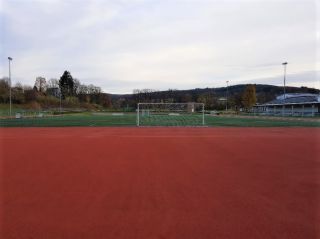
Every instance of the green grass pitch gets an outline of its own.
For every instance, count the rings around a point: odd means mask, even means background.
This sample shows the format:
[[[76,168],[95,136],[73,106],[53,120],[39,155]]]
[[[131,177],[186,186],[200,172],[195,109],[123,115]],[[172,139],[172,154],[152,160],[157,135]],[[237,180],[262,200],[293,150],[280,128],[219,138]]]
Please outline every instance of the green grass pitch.
[[[55,116],[33,117],[16,119],[0,118],[0,127],[58,127],[81,126],[136,126],[136,114],[130,113],[121,115],[103,114],[80,113],[76,114],[68,114],[61,116]],[[305,121],[297,119],[288,120],[284,119],[269,119],[261,117],[251,118],[216,116],[205,115],[205,125],[216,127],[222,126],[245,127],[320,127],[320,121]],[[198,115],[185,117],[183,116],[166,116],[156,116],[156,118],[152,118],[152,116],[141,119],[142,126],[151,126],[155,125],[162,126],[202,126],[202,116]]]

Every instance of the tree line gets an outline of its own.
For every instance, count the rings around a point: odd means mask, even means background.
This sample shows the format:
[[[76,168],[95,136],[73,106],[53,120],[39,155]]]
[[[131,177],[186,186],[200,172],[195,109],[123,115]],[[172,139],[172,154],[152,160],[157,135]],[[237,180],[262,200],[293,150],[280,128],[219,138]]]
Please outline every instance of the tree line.
[[[123,94],[121,95],[104,93],[100,87],[89,84],[90,85],[83,84],[77,79],[72,77],[70,71],[64,71],[59,79],[51,79],[47,81],[44,77],[37,77],[33,86],[25,86],[20,83],[16,83],[12,88],[12,102],[15,104],[26,104],[33,108],[44,108],[59,107],[61,102],[63,107],[78,107],[90,109],[103,109],[135,111],[138,102],[168,103],[189,102],[195,102],[204,103],[206,110],[223,110],[227,108],[238,111],[239,109],[248,110],[257,103],[264,103],[273,100],[277,95],[282,94],[283,88],[278,86],[249,84],[247,85],[236,85],[218,88],[209,88],[185,90],[169,89],[164,91],[160,91],[151,89],[134,89],[132,94]],[[0,80],[0,103],[9,103],[9,82],[7,77]],[[287,93],[319,93],[319,90],[305,87],[286,87]]]
[[[72,77],[71,73],[65,70],[59,80],[54,78],[47,81],[44,77],[37,77],[33,86],[25,85],[18,83],[11,87],[12,103],[15,104],[24,104],[28,105],[32,108],[45,108],[58,107],[61,105],[64,107],[73,107],[96,108],[102,107],[110,108],[112,105],[110,94],[103,93],[100,87],[91,84],[87,85],[83,84],[77,79]],[[9,103],[10,91],[10,84],[8,78],[2,78],[0,81],[0,103]]]
[[[274,100],[276,96],[283,94],[283,87],[270,85],[258,84],[240,84],[238,85],[233,85],[228,87],[212,88],[200,88],[185,90],[170,89],[165,91],[160,91],[149,89],[135,89],[132,94],[123,96],[124,95],[112,96],[114,97],[118,97],[122,100],[123,104],[127,104],[131,102],[155,102],[153,103],[162,102],[170,103],[187,102],[195,102],[204,103],[207,110],[223,110],[227,108],[236,111],[243,110],[245,111],[250,109],[254,104],[262,104]],[[320,90],[306,87],[292,87],[288,86],[286,89],[287,93],[310,93],[319,94]]]
[[[225,89],[222,91],[208,88],[204,89],[182,90],[170,89],[166,91],[158,91],[150,89],[143,89],[141,90],[137,89],[133,90],[132,99],[133,97],[133,102],[140,102],[163,103],[168,103],[191,102],[204,103],[206,110],[222,110],[226,108],[226,106],[235,110],[239,110],[241,108],[248,109],[255,105],[257,101],[255,85],[250,84],[246,86],[242,92],[237,93],[229,92]]]

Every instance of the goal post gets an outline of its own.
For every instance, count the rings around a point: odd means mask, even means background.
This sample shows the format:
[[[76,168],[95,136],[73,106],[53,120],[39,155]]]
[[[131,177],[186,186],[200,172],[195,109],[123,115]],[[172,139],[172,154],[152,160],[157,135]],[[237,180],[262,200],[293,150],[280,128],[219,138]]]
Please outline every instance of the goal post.
[[[190,102],[188,103],[138,103],[137,110],[137,126],[205,126],[204,107],[204,103],[198,103]]]

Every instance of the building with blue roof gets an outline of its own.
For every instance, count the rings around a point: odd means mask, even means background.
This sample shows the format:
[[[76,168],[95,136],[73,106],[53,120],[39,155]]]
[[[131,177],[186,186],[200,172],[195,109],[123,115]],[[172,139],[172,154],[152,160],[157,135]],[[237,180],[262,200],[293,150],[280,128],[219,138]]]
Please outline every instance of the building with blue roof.
[[[266,115],[297,116],[313,116],[320,115],[320,94],[300,93],[290,93],[288,94],[284,94],[277,97],[273,100],[269,102],[262,104],[258,104],[253,107],[253,112]]]

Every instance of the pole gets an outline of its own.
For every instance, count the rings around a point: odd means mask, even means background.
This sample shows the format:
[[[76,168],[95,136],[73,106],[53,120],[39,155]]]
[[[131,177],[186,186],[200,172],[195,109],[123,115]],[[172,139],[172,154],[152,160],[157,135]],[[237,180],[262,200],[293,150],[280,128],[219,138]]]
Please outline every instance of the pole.
[[[138,102],[137,113],[137,126],[139,126],[139,104]]]
[[[202,104],[202,125],[204,126],[205,125],[204,116],[205,113],[204,104]]]
[[[284,99],[286,99],[286,67],[288,63],[286,62],[282,63],[282,64],[284,67],[284,90],[283,88],[284,95]]]
[[[62,93],[60,88],[60,95],[59,93],[60,97],[60,116],[62,112]]]
[[[228,109],[228,85],[229,81],[226,81],[227,85],[226,94],[226,113]]]
[[[12,95],[11,86],[12,88],[11,81],[11,64],[12,58],[10,57],[8,57],[9,65],[9,114],[11,118],[12,110]]]
[[[314,108],[315,108],[313,103],[312,106],[312,116],[315,116]]]

